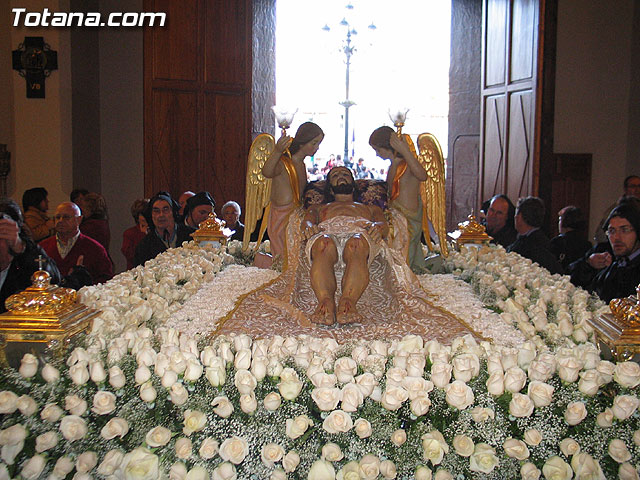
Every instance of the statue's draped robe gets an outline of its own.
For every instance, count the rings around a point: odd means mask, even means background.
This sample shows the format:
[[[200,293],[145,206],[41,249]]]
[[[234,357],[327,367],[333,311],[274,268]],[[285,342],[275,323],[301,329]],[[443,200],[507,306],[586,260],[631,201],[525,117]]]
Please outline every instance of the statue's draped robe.
[[[452,339],[470,333],[478,336],[460,319],[430,303],[427,294],[421,287],[418,279],[411,271],[406,262],[407,228],[403,215],[393,212],[392,245],[405,245],[404,251],[390,248],[385,242],[381,243],[379,252],[370,263],[370,282],[357,304],[357,308],[365,320],[358,324],[326,326],[311,323],[310,315],[315,311],[318,302],[310,284],[310,265],[300,227],[305,211],[299,208],[291,213],[287,229],[286,260],[282,274],[273,281],[241,298],[232,312],[220,321],[216,333],[248,333],[256,338],[277,335],[293,335],[306,334],[322,337],[331,337],[341,342],[351,339],[366,339],[399,338],[408,334],[413,334],[447,343]],[[340,297],[340,286],[344,265],[339,260],[335,267],[338,286],[336,298]],[[345,217],[338,217],[341,228],[346,228]],[[357,224],[359,220],[354,218],[353,233],[359,232]]]

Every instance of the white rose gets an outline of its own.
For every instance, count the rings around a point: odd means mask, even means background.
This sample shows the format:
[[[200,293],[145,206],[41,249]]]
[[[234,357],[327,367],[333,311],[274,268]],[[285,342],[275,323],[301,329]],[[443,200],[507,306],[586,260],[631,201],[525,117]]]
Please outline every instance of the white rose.
[[[298,453],[294,451],[290,451],[282,458],[282,464],[285,472],[290,473],[295,471],[300,462],[300,457]]]
[[[188,409],[184,413],[184,422],[183,433],[188,436],[195,432],[201,431],[206,427],[207,423],[207,418],[206,414],[200,411]]]
[[[104,439],[109,440],[118,437],[123,438],[127,434],[129,430],[129,426],[127,421],[123,418],[117,417],[113,417],[107,422],[101,430],[101,435]]]
[[[407,376],[407,372],[405,368],[397,367],[392,367],[387,370],[386,375],[386,382],[387,386],[401,386],[403,381]]]
[[[69,415],[62,418],[59,428],[64,438],[70,442],[82,439],[86,434],[88,430],[87,425],[84,419],[76,415]]]
[[[406,335],[397,343],[396,347],[396,351],[401,352],[414,353],[422,351],[424,344],[422,337],[415,335]]]
[[[316,460],[312,465],[307,476],[307,480],[333,480],[336,478],[335,474],[335,470],[333,466],[330,462],[323,460]]]
[[[84,348],[78,347],[73,350],[71,354],[68,358],[66,363],[69,367],[79,362],[84,362],[88,363],[90,359],[88,352]]]
[[[382,395],[381,402],[382,406],[386,409],[392,411],[398,410],[402,405],[408,398],[408,392],[404,388],[396,386],[390,386],[388,385],[386,390]]]
[[[200,466],[195,466],[186,474],[185,480],[209,480],[209,475],[207,471],[204,467]]]
[[[530,429],[526,431],[525,432],[524,437],[524,441],[530,446],[536,446],[540,444],[542,440],[542,436],[540,432],[536,429]]]
[[[232,352],[230,344],[227,342],[221,342],[218,348],[218,356],[220,357],[227,363],[233,362],[234,356],[233,352]]]
[[[249,394],[244,394],[240,396],[240,406],[242,411],[247,414],[253,414],[257,408],[257,401],[254,393]]]
[[[453,445],[454,449],[458,455],[465,457],[470,457],[474,450],[474,444],[473,440],[469,437],[465,435],[456,435],[453,440]]]
[[[417,377],[421,377],[424,373],[424,369],[426,365],[426,357],[422,354],[418,354],[414,353],[409,355],[407,359],[407,364],[406,368],[408,376]]]
[[[237,476],[236,470],[234,465],[228,462],[224,462],[214,469],[212,473],[212,480],[236,480]]]
[[[210,367],[220,357],[217,357],[215,350],[212,345],[208,345],[203,348],[200,354],[200,360],[202,364],[206,367]]]
[[[160,426],[156,426],[147,433],[145,437],[145,441],[148,446],[154,448],[166,445],[170,440],[172,435],[170,430],[164,427]]]
[[[157,393],[150,380],[140,386],[140,390],[139,394],[141,399],[146,403],[150,403],[154,402],[157,397]]]
[[[136,370],[134,374],[134,378],[136,385],[140,385],[150,380],[151,376],[151,372],[149,368],[145,365],[140,365]]]
[[[349,413],[345,412],[341,410],[334,410],[324,419],[323,426],[324,430],[330,433],[346,432],[350,430],[353,426],[353,422]]]
[[[486,421],[490,419],[493,420],[495,417],[495,413],[492,409],[484,407],[474,407],[470,412],[473,420],[478,423]]]
[[[519,393],[514,393],[511,400],[509,404],[509,413],[515,417],[521,418],[530,416],[534,408],[534,404],[530,397],[527,395]]]
[[[235,335],[233,338],[234,347],[236,351],[238,351],[244,349],[249,349],[251,348],[252,340],[248,335],[244,334],[239,334],[241,335]]]
[[[512,438],[507,438],[503,444],[503,448],[507,456],[514,458],[521,461],[529,458],[530,453],[526,443],[520,440]]]
[[[368,454],[364,456],[359,463],[360,473],[362,477],[366,480],[372,480],[377,479],[380,472],[380,459],[375,455]]]
[[[214,457],[218,453],[219,449],[219,443],[212,437],[206,437],[203,441],[199,449],[199,456],[204,459],[210,459]]]
[[[38,410],[38,406],[34,399],[27,395],[23,395],[18,398],[17,403],[17,407],[20,412],[25,416],[30,416],[34,414]]]
[[[337,444],[329,442],[322,447],[321,456],[322,459],[327,461],[334,462],[344,459],[344,455],[340,448]]]
[[[245,458],[249,451],[247,441],[240,437],[234,436],[225,440],[220,447],[219,455],[223,460],[228,461],[236,465],[240,464]]]
[[[302,389],[303,383],[297,379],[293,379],[288,381],[281,381],[278,385],[279,391],[283,398],[291,401],[295,399],[299,394]]]
[[[22,479],[27,480],[34,480],[38,479],[40,475],[46,466],[47,460],[45,456],[40,454],[35,455],[25,462],[20,473]]]
[[[63,411],[58,405],[50,403],[45,406],[40,413],[41,419],[48,422],[53,423],[57,422],[62,415]]]
[[[395,479],[397,475],[397,469],[395,464],[390,460],[385,460],[380,463],[380,472],[385,479]]]
[[[432,472],[428,467],[422,466],[418,466],[415,471],[414,476],[415,480],[432,480]]]
[[[66,456],[58,459],[55,464],[52,472],[52,476],[59,479],[64,479],[75,467],[74,462],[70,456]]]
[[[616,364],[613,374],[613,379],[622,386],[628,388],[634,388],[640,384],[640,366],[637,362],[628,361]]]
[[[201,363],[196,359],[189,359],[183,376],[184,380],[188,382],[195,382],[202,376],[203,372],[203,367]]]
[[[184,405],[188,399],[188,392],[184,386],[180,383],[176,383],[171,386],[170,391],[170,398],[172,403],[178,406]]]
[[[584,403],[579,401],[575,401],[568,404],[564,414],[564,418],[566,422],[570,425],[577,425],[587,416],[587,412],[586,407]]]
[[[169,368],[178,374],[182,374],[185,370],[187,365],[185,356],[184,356],[183,352],[179,351],[175,351],[170,355]]]
[[[58,435],[55,431],[50,431],[39,435],[36,439],[36,452],[41,453],[54,447],[58,444]]]
[[[364,397],[359,387],[354,383],[349,383],[344,386],[341,393],[341,406],[342,410],[349,412],[355,412],[362,405],[364,401]]]
[[[602,360],[597,364],[596,369],[600,374],[603,382],[603,384],[607,384],[613,380],[613,374],[615,370],[616,365],[609,361]]]
[[[517,367],[512,367],[506,371],[504,377],[504,385],[506,390],[513,393],[520,392],[524,386],[527,379],[527,375],[521,368]]]
[[[628,395],[617,395],[614,399],[613,404],[611,410],[615,418],[620,420],[624,420],[628,418],[634,414],[640,403],[640,400],[636,396]]]
[[[98,458],[96,452],[90,451],[83,453],[79,455],[76,461],[76,468],[77,472],[81,474],[90,472],[97,464]]]
[[[250,370],[252,355],[250,349],[241,349],[236,352],[234,359],[234,366],[236,370]]]
[[[603,428],[608,428],[612,426],[614,417],[611,408],[606,408],[604,412],[599,413],[596,418],[597,425]]]
[[[618,476],[620,480],[638,480],[640,477],[637,470],[635,466],[634,466],[629,463],[622,463],[619,467],[618,472]]]
[[[576,478],[580,479],[583,478],[591,478],[601,480],[605,480],[605,477],[598,462],[585,452],[574,455],[571,461],[571,468],[572,468]]]
[[[470,406],[474,402],[475,398],[472,389],[465,383],[459,380],[456,380],[444,388],[446,394],[446,402],[451,406],[460,410],[463,410]]]
[[[262,381],[266,377],[267,373],[267,357],[254,357],[251,366],[250,371],[258,381]]]
[[[576,454],[580,452],[580,446],[574,439],[570,438],[566,438],[561,441],[559,446],[561,451],[567,458]]]
[[[389,349],[389,344],[383,341],[377,340],[375,340],[368,343],[369,347],[372,353],[375,353],[386,357],[388,355]]]
[[[431,405],[431,402],[428,396],[428,394],[423,392],[412,399],[410,403],[410,407],[412,414],[416,416],[416,417],[424,415],[428,412]]]
[[[538,381],[533,381],[529,384],[527,393],[533,402],[536,407],[541,407],[550,405],[553,397],[554,387],[546,383]]]
[[[38,368],[38,360],[36,356],[32,354],[28,353],[23,356],[19,369],[19,373],[22,377],[26,378],[30,378],[34,376],[37,372]]]
[[[187,459],[191,457],[192,453],[193,446],[192,442],[189,438],[181,437],[176,440],[175,446],[176,456],[181,459]]]
[[[274,411],[278,409],[282,403],[282,399],[279,393],[275,392],[271,392],[265,396],[263,402],[265,409],[270,411]]]
[[[272,471],[270,477],[269,475],[269,480],[287,480],[287,475],[284,470],[280,468],[277,468]]]
[[[567,357],[562,357],[557,360],[557,366],[558,374],[563,381],[570,383],[575,382],[578,378],[579,372],[583,365],[575,357],[569,356],[565,356]]]
[[[80,416],[86,412],[87,408],[87,402],[83,399],[75,395],[70,395],[65,397],[65,409],[73,415]]]
[[[20,424],[16,424],[12,426],[0,431],[0,445],[4,446],[17,444],[22,442],[26,439],[28,432],[24,426]]]
[[[123,372],[120,367],[116,366],[109,367],[109,383],[114,389],[118,390],[122,388],[126,383],[126,378]]]
[[[1,450],[1,454],[0,455],[2,460],[8,465],[13,465],[17,456],[22,450],[24,446],[24,442],[22,440],[21,442],[13,444],[4,445]]]
[[[535,380],[545,382],[552,376],[555,370],[555,366],[556,365],[541,361],[535,360],[529,364],[528,375],[531,380]]]
[[[46,363],[42,369],[41,373],[44,380],[48,383],[52,383],[58,381],[60,377],[60,371],[51,365],[52,364]]]
[[[76,385],[84,385],[90,378],[88,369],[87,368],[87,363],[83,362],[80,362],[70,367],[68,372],[71,379]]]
[[[101,362],[97,361],[89,364],[90,379],[97,384],[103,383],[106,379],[107,375]]]
[[[107,476],[113,475],[120,465],[124,457],[124,452],[118,449],[113,449],[106,453],[102,461],[98,467],[97,471],[98,475]]]
[[[218,365],[212,366],[205,368],[205,377],[213,387],[216,387],[224,385],[226,378],[226,371],[222,362]]]
[[[591,370],[584,371],[579,374],[580,378],[578,385],[579,390],[586,395],[591,396],[595,396],[598,391],[600,386],[604,384],[603,379],[599,372],[595,369],[589,369]]]
[[[449,363],[434,363],[431,368],[431,377],[430,379],[437,388],[443,388],[448,385],[451,379],[452,367]]]
[[[573,476],[573,471],[570,465],[563,460],[558,456],[552,456],[547,460],[543,466],[542,471],[546,479],[561,480],[570,480]]]
[[[449,452],[449,447],[441,433],[435,429],[421,437],[422,440],[423,454],[425,461],[430,461],[434,465],[438,465],[443,459],[445,454]]]
[[[308,427],[313,425],[313,421],[305,415],[301,415],[291,419],[286,419],[285,433],[289,438],[294,439],[298,438],[304,434],[307,431]]]
[[[149,450],[143,447],[139,447],[125,455],[118,471],[115,475],[119,478],[124,478],[134,480],[151,480],[159,477],[159,458]]]
[[[372,433],[372,427],[369,421],[363,418],[360,418],[355,421],[354,426],[354,430],[358,437],[362,439],[369,437]]]
[[[227,418],[233,413],[234,409],[232,404],[226,396],[219,396],[215,397],[211,404],[214,408],[213,411],[219,416],[223,418]]]
[[[320,410],[325,411],[330,411],[334,410],[337,406],[342,397],[342,393],[340,389],[336,388],[320,387],[322,388],[316,388],[312,391],[311,396],[314,401]]]
[[[309,378],[314,387],[319,388],[334,388],[337,382],[337,377],[333,374],[328,374],[322,370],[323,371],[318,371],[312,374]],[[323,368],[321,365],[319,368]]]
[[[626,445],[622,440],[618,439],[612,439],[609,445],[608,450],[609,456],[619,463],[623,463],[629,461],[631,458],[631,454],[628,449]]]
[[[527,462],[522,465],[520,469],[521,479],[524,480],[539,480],[540,476],[542,472],[531,462]]]
[[[498,465],[499,461],[495,453],[495,449],[486,443],[479,443],[475,445],[474,453],[470,456],[470,470],[473,471],[485,473],[490,473]]]
[[[453,372],[455,378],[466,383],[479,374],[479,360],[476,354],[466,354],[462,354],[457,356],[452,360]]]
[[[283,458],[284,454],[284,449],[280,445],[273,443],[269,443],[264,445],[261,451],[261,460],[266,467],[273,468],[276,462],[278,462]]]
[[[390,439],[393,444],[397,447],[399,447],[405,443],[407,439],[407,434],[405,430],[403,429],[398,429],[393,432],[392,433]]]
[[[486,382],[487,391],[491,394],[495,396],[501,396],[504,392],[505,388],[504,381],[504,374],[500,371],[496,371],[490,375]]]
[[[98,415],[104,415],[112,413],[116,407],[116,397],[113,393],[105,391],[97,391],[93,398],[93,404],[92,411]]]

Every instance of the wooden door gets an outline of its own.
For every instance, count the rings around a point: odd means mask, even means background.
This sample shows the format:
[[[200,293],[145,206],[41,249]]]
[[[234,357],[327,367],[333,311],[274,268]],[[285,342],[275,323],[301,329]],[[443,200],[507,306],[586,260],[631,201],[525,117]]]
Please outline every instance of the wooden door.
[[[166,27],[146,29],[144,36],[144,96],[145,166],[144,173],[145,195],[150,196],[160,190],[168,190],[174,197],[186,190],[198,191],[207,190],[214,196],[219,210],[225,200],[241,201],[244,197],[246,157],[250,145],[251,129],[251,0],[186,0],[179,2],[164,0],[144,0],[144,11],[167,12]]]
[[[538,64],[538,32],[540,12],[539,0],[483,0],[483,11],[481,102],[481,123],[478,204],[498,193],[505,193],[515,203],[519,197],[537,194],[537,165],[535,161],[536,130],[536,96]]]

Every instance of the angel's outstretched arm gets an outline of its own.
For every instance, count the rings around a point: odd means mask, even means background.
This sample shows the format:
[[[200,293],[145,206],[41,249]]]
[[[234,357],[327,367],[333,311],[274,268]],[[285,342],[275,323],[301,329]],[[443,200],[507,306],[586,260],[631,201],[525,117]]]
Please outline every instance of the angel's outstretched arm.
[[[427,179],[427,175],[425,170],[418,160],[415,154],[411,150],[407,142],[396,134],[391,134],[390,141],[391,147],[403,157],[407,163],[409,172],[419,181],[423,181]]]
[[[280,161],[281,157],[290,145],[293,140],[290,136],[285,134],[279,138],[275,145],[274,149],[265,163],[262,169],[263,175],[267,178],[273,178],[280,174],[284,171],[284,167]]]

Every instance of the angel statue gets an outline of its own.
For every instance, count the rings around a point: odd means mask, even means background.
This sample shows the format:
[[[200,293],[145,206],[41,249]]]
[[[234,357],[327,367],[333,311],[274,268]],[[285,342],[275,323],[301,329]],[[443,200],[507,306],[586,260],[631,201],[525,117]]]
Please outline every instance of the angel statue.
[[[446,241],[446,214],[444,174],[444,160],[439,143],[433,135],[426,133],[419,135],[418,140],[419,155],[417,154],[411,138],[407,135],[401,133],[401,124],[396,123],[399,128],[398,134],[387,126],[378,127],[370,136],[369,143],[380,158],[392,160],[387,177],[389,205],[398,210],[406,219],[409,232],[409,240],[407,256],[407,262],[416,273],[423,273],[426,268],[426,264],[422,248],[421,239],[423,233],[430,250],[433,250],[429,225],[430,221],[439,239],[441,255],[448,256]]]
[[[263,222],[258,241],[259,246],[264,234],[265,224],[268,232],[273,257],[282,256],[285,249],[285,232],[289,216],[293,210],[301,205],[301,193],[307,183],[306,169],[304,163],[304,158],[315,155],[324,137],[322,129],[316,123],[306,122],[299,126],[294,139],[285,133],[287,128],[283,127],[281,136],[276,143],[272,135],[264,133],[255,138],[250,149],[247,168],[245,219],[245,232],[243,240],[243,250],[248,248],[250,235],[254,230],[259,219],[266,215],[267,223]]]

